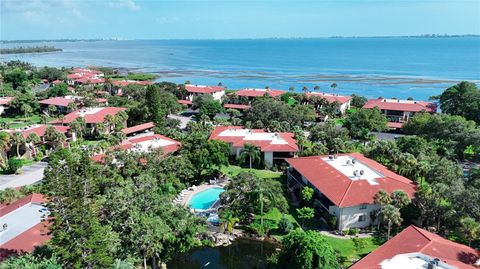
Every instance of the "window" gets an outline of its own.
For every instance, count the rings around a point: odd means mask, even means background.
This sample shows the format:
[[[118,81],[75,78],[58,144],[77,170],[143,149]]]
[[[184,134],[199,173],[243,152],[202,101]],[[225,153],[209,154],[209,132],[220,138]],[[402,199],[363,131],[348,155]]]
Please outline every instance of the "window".
[[[360,206],[360,210],[366,209],[367,208],[367,204],[363,204]]]
[[[366,215],[360,215],[359,218],[359,220],[357,221],[362,222],[366,220]]]

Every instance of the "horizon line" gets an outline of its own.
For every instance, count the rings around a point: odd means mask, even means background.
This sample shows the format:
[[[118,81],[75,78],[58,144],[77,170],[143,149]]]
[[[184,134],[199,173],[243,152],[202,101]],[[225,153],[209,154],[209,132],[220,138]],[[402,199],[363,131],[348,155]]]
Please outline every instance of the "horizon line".
[[[28,42],[57,41],[124,41],[147,40],[163,40],[167,41],[172,40],[258,40],[281,39],[330,39],[353,38],[438,38],[473,37],[480,37],[480,34],[419,34],[417,35],[384,35],[362,36],[344,36],[340,35],[332,36],[304,37],[256,37],[250,38],[246,37],[242,38],[238,37],[239,38],[128,38],[118,37],[76,38],[64,38],[42,39],[0,39],[0,42]]]

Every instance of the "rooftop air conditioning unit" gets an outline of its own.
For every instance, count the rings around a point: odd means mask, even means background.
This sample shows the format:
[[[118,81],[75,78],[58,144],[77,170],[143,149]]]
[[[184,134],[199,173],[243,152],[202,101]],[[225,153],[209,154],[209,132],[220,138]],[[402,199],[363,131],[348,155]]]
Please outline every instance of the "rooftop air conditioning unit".
[[[330,159],[328,160],[333,160],[334,157],[331,155],[330,154],[328,158]]]
[[[358,170],[354,170],[353,174],[355,175],[353,176],[358,176]]]
[[[352,159],[352,164],[356,164],[356,159]]]
[[[351,163],[350,159],[349,161],[348,159],[346,162],[347,165],[350,165]]]
[[[360,170],[360,175],[364,175],[365,170],[364,172],[364,170]]]

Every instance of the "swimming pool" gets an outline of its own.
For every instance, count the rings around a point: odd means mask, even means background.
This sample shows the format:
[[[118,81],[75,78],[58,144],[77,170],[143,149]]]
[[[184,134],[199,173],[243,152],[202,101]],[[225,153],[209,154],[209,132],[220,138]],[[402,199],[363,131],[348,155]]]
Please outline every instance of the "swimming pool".
[[[205,190],[194,195],[191,199],[189,203],[190,208],[200,210],[205,210],[209,208],[214,204],[217,199],[218,201],[220,194],[225,191],[224,190],[223,188],[210,188],[206,190]]]

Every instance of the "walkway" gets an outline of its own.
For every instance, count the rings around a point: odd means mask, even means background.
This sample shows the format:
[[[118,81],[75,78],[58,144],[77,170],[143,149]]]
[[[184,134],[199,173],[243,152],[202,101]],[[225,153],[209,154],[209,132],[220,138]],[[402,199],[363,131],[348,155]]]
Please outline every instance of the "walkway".
[[[360,233],[355,236],[356,235],[348,235],[344,236],[336,234],[330,231],[320,231],[321,234],[327,236],[340,239],[350,239],[355,237],[362,238],[367,238],[372,237],[373,234],[371,233]]]
[[[48,164],[49,163],[43,162],[37,162],[37,163],[21,168],[22,173],[17,175],[18,174],[12,175],[0,175],[0,190],[3,190],[7,188],[15,188],[27,185],[33,184],[42,180],[44,171]]]

